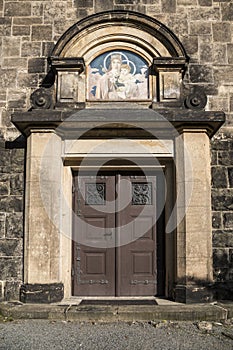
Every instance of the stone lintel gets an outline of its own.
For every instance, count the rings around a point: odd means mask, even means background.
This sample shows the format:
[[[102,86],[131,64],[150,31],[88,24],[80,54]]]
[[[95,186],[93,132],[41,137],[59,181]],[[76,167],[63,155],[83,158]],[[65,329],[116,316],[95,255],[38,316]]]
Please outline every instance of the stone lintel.
[[[20,300],[25,303],[51,303],[58,302],[62,300],[64,296],[64,287],[62,283],[53,283],[49,284],[25,284],[21,286],[20,293]]]
[[[85,67],[85,63],[83,58],[81,57],[70,57],[66,58],[54,57],[50,57],[48,61],[51,66],[51,67],[55,72],[63,70],[68,71],[72,70],[80,73],[84,71]]]
[[[171,69],[172,70],[179,70],[184,71],[186,67],[188,61],[186,57],[157,57],[153,58],[153,68],[155,71],[159,71],[165,69],[166,71]]]
[[[161,109],[155,110],[143,108],[125,109],[111,108],[113,109],[88,108],[86,109],[68,110],[64,111],[56,110],[34,110],[26,112],[15,112],[11,119],[13,123],[24,135],[29,136],[31,128],[51,128],[55,129],[63,123],[62,128],[74,130],[89,129],[97,128],[102,130],[107,129],[129,130],[133,129],[160,130],[162,135],[168,133],[171,137],[171,132],[173,128],[177,129],[179,133],[181,129],[205,129],[211,138],[223,124],[225,120],[225,114],[222,112],[197,111],[176,109]]]

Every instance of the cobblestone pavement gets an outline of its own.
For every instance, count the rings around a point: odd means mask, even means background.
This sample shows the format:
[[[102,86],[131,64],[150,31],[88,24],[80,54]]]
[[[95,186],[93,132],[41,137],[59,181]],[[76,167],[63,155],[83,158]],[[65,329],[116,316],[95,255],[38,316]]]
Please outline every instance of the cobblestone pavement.
[[[60,321],[36,320],[24,320],[12,321],[7,320],[0,322],[0,350],[27,350],[54,349],[58,350],[71,349],[76,349],[93,350],[98,349],[111,350],[115,349],[120,350],[130,349],[137,350],[162,349],[183,350],[200,350],[204,349],[213,350],[233,350],[233,325],[230,320],[223,324],[219,323],[201,322],[171,322],[167,321],[159,322],[107,323],[83,323]]]

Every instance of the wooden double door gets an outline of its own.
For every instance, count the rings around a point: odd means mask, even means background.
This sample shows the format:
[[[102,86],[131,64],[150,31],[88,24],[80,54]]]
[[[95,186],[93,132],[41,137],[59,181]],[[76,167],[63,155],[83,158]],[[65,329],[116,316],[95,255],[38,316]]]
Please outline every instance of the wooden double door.
[[[157,254],[158,249],[157,242],[157,225],[158,175],[144,176],[140,174],[106,173],[96,176],[87,175],[80,173],[75,173],[74,178],[73,204],[74,208],[73,231],[73,264],[72,269],[73,295],[80,296],[151,296],[157,294],[158,271],[157,266],[158,259]]]

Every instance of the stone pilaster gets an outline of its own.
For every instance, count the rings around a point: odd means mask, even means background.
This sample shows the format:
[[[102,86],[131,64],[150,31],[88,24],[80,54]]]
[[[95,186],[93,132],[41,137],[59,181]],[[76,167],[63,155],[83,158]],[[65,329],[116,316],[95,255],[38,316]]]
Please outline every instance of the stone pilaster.
[[[62,291],[60,280],[60,231],[59,229],[61,217],[60,209],[61,193],[61,139],[51,130],[43,130],[43,133],[38,130],[31,132],[28,138],[27,166],[26,173],[26,189],[25,212],[25,249],[24,254],[25,260],[24,273],[23,300],[27,301],[27,293],[30,294],[30,302],[42,302],[40,292],[43,286],[46,285],[46,301],[54,300],[53,295],[47,296],[55,291],[57,293],[56,285],[59,284],[59,291]],[[57,294],[60,300],[62,297],[62,292]],[[48,285],[54,286],[49,289]]]
[[[176,138],[176,176],[177,198],[177,215],[178,219],[177,234],[177,271],[176,300],[182,302],[196,302],[211,301],[211,296],[206,287],[212,282],[212,255],[211,222],[211,188],[209,138],[204,130],[183,130],[182,134]]]

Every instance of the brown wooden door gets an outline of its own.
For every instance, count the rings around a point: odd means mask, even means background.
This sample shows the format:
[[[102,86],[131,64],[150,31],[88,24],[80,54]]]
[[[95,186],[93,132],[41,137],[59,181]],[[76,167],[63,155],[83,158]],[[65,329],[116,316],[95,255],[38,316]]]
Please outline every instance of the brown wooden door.
[[[156,251],[156,202],[155,198],[156,192],[156,177],[132,176],[119,176],[118,185],[119,201],[124,208],[118,212],[117,218],[117,233],[118,237],[117,260],[117,295],[134,296],[146,296],[155,295],[157,291],[157,274]],[[131,241],[127,244],[123,244],[126,242]]]
[[[73,294],[80,296],[136,296],[155,295],[157,291],[156,244],[156,226],[155,222],[156,208],[156,176],[133,176],[119,175],[99,176],[95,177],[89,176],[74,176],[74,218],[73,222],[74,228],[73,257]]]

